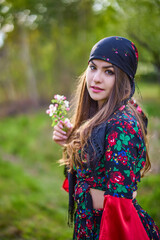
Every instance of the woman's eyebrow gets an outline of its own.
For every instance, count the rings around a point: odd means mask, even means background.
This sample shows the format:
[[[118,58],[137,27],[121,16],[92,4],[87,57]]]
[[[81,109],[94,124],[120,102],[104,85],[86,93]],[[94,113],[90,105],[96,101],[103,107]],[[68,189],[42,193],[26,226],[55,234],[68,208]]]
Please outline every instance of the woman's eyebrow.
[[[113,68],[113,65],[109,65],[107,66],[106,66],[101,67],[105,69],[108,68]]]
[[[107,68],[111,68],[112,67],[113,69],[113,65],[108,65],[106,66],[102,66],[102,68],[106,69]],[[95,66],[97,65],[91,60],[90,62]]]

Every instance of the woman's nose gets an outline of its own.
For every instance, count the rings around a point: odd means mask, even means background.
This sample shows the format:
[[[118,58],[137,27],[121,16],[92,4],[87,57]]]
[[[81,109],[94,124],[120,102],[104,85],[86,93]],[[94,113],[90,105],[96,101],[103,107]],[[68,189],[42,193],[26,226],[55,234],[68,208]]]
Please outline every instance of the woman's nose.
[[[93,78],[94,82],[101,82],[101,75],[100,71],[97,70],[94,74]]]

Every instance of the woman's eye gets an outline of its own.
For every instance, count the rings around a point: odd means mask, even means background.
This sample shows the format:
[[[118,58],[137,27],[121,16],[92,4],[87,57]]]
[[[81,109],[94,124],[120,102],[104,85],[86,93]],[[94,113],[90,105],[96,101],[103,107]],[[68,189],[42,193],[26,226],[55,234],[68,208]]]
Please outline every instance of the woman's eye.
[[[91,65],[89,66],[91,70],[95,70],[97,68],[93,65]]]
[[[113,75],[115,73],[111,70],[106,70],[105,73],[107,73],[109,75]]]

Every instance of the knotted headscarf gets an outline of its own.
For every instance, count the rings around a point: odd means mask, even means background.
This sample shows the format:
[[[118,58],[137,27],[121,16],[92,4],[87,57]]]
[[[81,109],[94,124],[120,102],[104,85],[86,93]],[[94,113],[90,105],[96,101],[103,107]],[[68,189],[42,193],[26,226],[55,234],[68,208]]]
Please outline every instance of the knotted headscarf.
[[[113,37],[108,37],[101,40],[94,45],[91,51],[89,59],[89,62],[94,59],[98,59],[103,60],[112,64],[118,67],[124,72],[127,74],[130,80],[131,86],[131,96],[129,97],[133,96],[135,90],[135,86],[134,79],[136,73],[138,62],[138,52],[136,47],[133,42],[127,39],[122,37],[112,36]]]

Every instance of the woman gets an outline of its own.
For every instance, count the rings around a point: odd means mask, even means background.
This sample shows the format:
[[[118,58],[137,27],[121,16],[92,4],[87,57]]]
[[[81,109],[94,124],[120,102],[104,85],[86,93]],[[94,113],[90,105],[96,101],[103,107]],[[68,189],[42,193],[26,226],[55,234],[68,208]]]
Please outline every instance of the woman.
[[[159,230],[151,218],[138,204],[135,198],[138,183],[142,175],[150,169],[150,163],[148,155],[146,133],[147,120],[141,109],[131,99],[135,90],[135,84],[134,79],[137,67],[138,59],[138,53],[135,45],[126,38],[118,37],[109,37],[101,40],[93,47],[91,51],[87,69],[80,79],[80,83],[76,95],[77,103],[74,116],[72,120],[73,128],[69,129],[67,133],[62,130],[64,125],[61,121],[54,129],[53,136],[54,141],[65,146],[63,161],[68,167],[69,195],[69,203],[71,219],[74,211],[74,202],[76,202],[76,207],[74,222],[74,234],[73,239],[126,240],[137,240],[160,239]],[[63,188],[66,188],[66,180]]]

